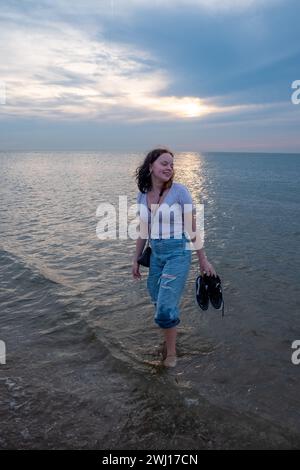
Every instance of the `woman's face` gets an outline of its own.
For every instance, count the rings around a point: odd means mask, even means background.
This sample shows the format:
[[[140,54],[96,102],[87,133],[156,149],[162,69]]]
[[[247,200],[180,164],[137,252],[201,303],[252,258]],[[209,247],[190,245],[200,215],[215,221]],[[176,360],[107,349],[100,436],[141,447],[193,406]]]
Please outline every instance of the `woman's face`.
[[[152,176],[163,182],[167,182],[173,175],[174,170],[173,165],[173,158],[171,154],[167,153],[163,153],[158,157],[152,165],[150,165],[150,171],[152,168]]]

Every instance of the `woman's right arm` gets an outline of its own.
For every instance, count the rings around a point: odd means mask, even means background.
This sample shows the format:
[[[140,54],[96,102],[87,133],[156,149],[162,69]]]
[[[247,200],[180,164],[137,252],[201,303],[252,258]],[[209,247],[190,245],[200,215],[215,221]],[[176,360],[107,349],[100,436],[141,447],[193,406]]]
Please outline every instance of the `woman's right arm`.
[[[140,279],[141,277],[139,270],[140,265],[138,264],[137,260],[142,253],[146,242],[146,239],[143,239],[139,237],[136,241],[136,251],[133,260],[132,270],[132,274],[134,279]]]
[[[142,253],[146,242],[146,239],[143,239],[139,237],[136,241],[136,251],[134,256],[133,261],[137,261],[137,260]]]
[[[142,218],[144,217],[140,217],[140,211],[138,211],[139,217],[139,222],[140,236],[137,238],[136,243],[136,247],[135,254],[133,258],[132,273],[134,278],[137,279],[136,278],[140,279],[141,275],[139,271],[140,266],[137,262],[137,260],[142,253],[147,240],[148,234],[148,226],[147,222]],[[139,193],[137,199],[138,206],[141,202],[141,193]]]

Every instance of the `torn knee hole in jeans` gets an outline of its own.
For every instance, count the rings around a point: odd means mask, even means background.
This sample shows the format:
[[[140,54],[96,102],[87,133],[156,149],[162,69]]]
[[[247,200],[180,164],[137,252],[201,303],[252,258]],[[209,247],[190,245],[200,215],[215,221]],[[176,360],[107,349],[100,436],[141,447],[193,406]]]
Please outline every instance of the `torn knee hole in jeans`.
[[[176,275],[172,275],[168,274],[164,273],[166,274],[162,274],[161,277],[162,280],[165,279],[165,282],[161,284],[161,287],[164,288],[168,289],[172,289],[172,287],[167,285],[169,283],[177,278],[177,276]]]

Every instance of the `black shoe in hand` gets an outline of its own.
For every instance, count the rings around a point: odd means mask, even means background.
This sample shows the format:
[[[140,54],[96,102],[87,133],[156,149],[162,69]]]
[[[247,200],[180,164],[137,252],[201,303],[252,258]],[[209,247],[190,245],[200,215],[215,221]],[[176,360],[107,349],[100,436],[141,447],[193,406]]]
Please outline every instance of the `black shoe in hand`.
[[[196,296],[197,302],[201,309],[203,310],[207,310],[209,305],[209,297],[208,288],[207,277],[204,275],[199,275],[196,279]]]
[[[216,276],[206,276],[206,281],[208,285],[208,293],[209,299],[214,308],[218,310],[222,308],[222,316],[224,316],[224,302],[223,298],[221,282],[220,278],[217,274]]]

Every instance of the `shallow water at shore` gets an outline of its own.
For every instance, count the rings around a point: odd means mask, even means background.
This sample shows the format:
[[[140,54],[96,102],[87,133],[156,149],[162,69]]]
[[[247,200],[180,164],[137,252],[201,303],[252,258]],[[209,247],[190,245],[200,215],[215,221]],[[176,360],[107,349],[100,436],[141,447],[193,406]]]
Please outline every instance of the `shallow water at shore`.
[[[194,281],[197,274],[197,265],[195,256],[181,306],[181,319],[178,336],[178,366],[173,370],[164,371],[155,355],[155,348],[161,341],[162,335],[153,321],[153,309],[146,290],[146,268],[140,283],[131,279],[131,263],[134,247],[133,240],[99,240],[96,235],[96,208],[100,202],[117,201],[118,195],[127,195],[133,204],[137,195],[132,173],[142,158],[139,154],[76,153],[60,152],[50,153],[30,153],[0,154],[1,174],[1,207],[0,263],[1,291],[0,338],[7,343],[7,364],[0,366],[0,416],[3,423],[0,444],[1,448],[107,448],[190,448],[271,447],[296,447],[299,442],[299,369],[291,363],[291,344],[299,335],[299,292],[297,284],[299,269],[296,258],[298,242],[300,155],[179,154],[176,161],[177,181],[187,185],[196,201],[205,204],[205,245],[207,256],[222,278],[225,301],[225,318],[211,308],[206,312],[200,311],[194,299]],[[241,431],[240,443],[236,439],[236,429]],[[287,298],[286,291],[295,293]]]

